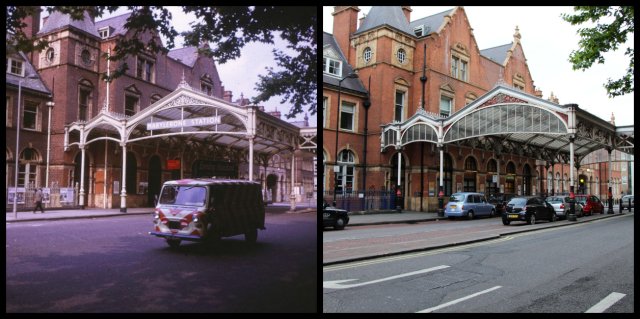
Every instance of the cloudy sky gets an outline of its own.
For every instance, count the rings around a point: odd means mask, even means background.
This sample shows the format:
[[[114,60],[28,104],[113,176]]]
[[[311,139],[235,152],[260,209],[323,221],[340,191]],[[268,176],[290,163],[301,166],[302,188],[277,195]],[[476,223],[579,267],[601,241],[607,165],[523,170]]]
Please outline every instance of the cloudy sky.
[[[250,43],[241,49],[241,57],[223,64],[216,63],[221,80],[226,90],[231,90],[233,93],[233,100],[240,98],[241,93],[246,98],[251,98],[257,96],[258,92],[254,90],[255,85],[258,81],[258,75],[263,75],[267,73],[265,69],[268,66],[273,67],[276,71],[281,69],[276,65],[272,51],[275,47],[287,53],[286,43],[278,37],[274,37],[274,44]],[[195,15],[188,16],[183,12],[181,7],[169,7],[169,10],[172,14],[172,25],[178,33],[189,30],[191,22],[195,20]],[[276,109],[282,113],[282,119],[288,121],[283,115],[289,112],[290,104],[281,104],[281,97],[274,97],[269,100],[260,104],[264,106],[266,111],[272,111]],[[129,12],[125,6],[112,13],[105,12],[105,15],[95,20],[102,20]],[[175,46],[174,49],[184,47],[183,37],[179,36],[174,41]],[[309,122],[310,126],[315,126],[317,115],[313,115],[309,114]],[[302,121],[305,115],[300,113],[296,118],[291,121]],[[308,107],[302,107],[305,112]],[[167,42],[163,39],[165,46]]]
[[[609,122],[613,111],[616,125],[634,125],[633,93],[613,98],[608,97],[603,85],[609,79],[618,79],[624,75],[629,62],[628,58],[623,54],[627,47],[634,47],[632,34],[625,45],[620,46],[617,52],[604,54],[605,64],[595,64],[587,71],[573,71],[568,58],[570,53],[578,48],[579,37],[577,34],[578,26],[573,26],[561,19],[561,13],[573,13],[573,7],[464,7],[480,50],[510,43],[517,24],[521,37],[521,42],[534,83],[543,93],[543,98],[548,98],[551,91],[559,100],[560,104],[577,103],[579,107]],[[454,7],[422,7],[412,6],[411,20],[415,20],[448,10]],[[332,7],[323,7],[323,28],[325,32],[333,33]],[[359,18],[372,7],[360,6]]]

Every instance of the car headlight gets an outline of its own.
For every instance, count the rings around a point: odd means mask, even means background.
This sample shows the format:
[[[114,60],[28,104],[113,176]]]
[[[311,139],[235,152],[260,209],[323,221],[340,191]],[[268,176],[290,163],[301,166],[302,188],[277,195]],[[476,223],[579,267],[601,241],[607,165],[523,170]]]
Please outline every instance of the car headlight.
[[[154,220],[158,220],[160,217],[158,212],[156,212],[158,211],[154,212]]]

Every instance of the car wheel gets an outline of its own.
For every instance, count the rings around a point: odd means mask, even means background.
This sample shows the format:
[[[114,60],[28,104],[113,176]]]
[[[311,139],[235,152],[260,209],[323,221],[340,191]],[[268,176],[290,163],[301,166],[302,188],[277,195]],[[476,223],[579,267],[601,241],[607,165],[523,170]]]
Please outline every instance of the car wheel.
[[[470,221],[471,220],[474,218],[474,214],[473,211],[470,210],[467,215],[467,217]]]
[[[181,240],[179,239],[167,239],[166,241],[169,246],[174,249],[180,246]]]
[[[337,230],[343,230],[346,224],[345,220],[342,218],[338,218],[336,221],[334,228]]]
[[[495,210],[492,209],[490,213],[490,216],[488,217],[494,217],[495,215]]]
[[[555,222],[557,219],[557,217],[555,213],[552,213],[552,215],[550,219],[550,222]]]
[[[504,225],[509,225],[510,223],[510,221],[505,219],[502,219],[503,226]]]
[[[527,224],[531,225],[535,225],[536,220],[535,215],[536,214],[531,214],[527,220]]]

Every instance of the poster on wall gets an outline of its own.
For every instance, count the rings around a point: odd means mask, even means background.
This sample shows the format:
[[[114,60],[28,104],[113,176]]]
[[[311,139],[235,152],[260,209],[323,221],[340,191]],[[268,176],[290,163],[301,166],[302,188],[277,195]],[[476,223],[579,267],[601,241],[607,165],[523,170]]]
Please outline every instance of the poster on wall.
[[[17,204],[24,204],[25,202],[25,188],[18,188],[17,191]],[[16,195],[16,188],[9,188],[8,191],[8,202],[12,204]]]
[[[119,181],[114,181],[113,184],[113,194],[119,194],[120,190],[120,188]]]
[[[43,203],[50,203],[50,197],[51,189],[49,188],[44,188],[42,189],[43,195]]]
[[[138,190],[138,194],[146,194],[147,192],[148,186],[148,182],[139,182]]]
[[[60,188],[60,202],[63,203],[73,203],[74,201],[74,188]]]

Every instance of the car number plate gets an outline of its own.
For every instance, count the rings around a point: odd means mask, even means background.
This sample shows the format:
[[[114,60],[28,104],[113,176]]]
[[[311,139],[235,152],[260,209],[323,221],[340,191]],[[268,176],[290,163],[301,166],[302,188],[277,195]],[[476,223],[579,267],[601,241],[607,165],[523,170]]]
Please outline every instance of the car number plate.
[[[323,218],[329,218],[330,216],[330,214],[328,213],[323,213]]]
[[[456,208],[458,206],[454,205],[451,205],[450,207],[452,210]]]
[[[507,216],[510,218],[517,218],[520,216],[516,214],[511,214]]]

